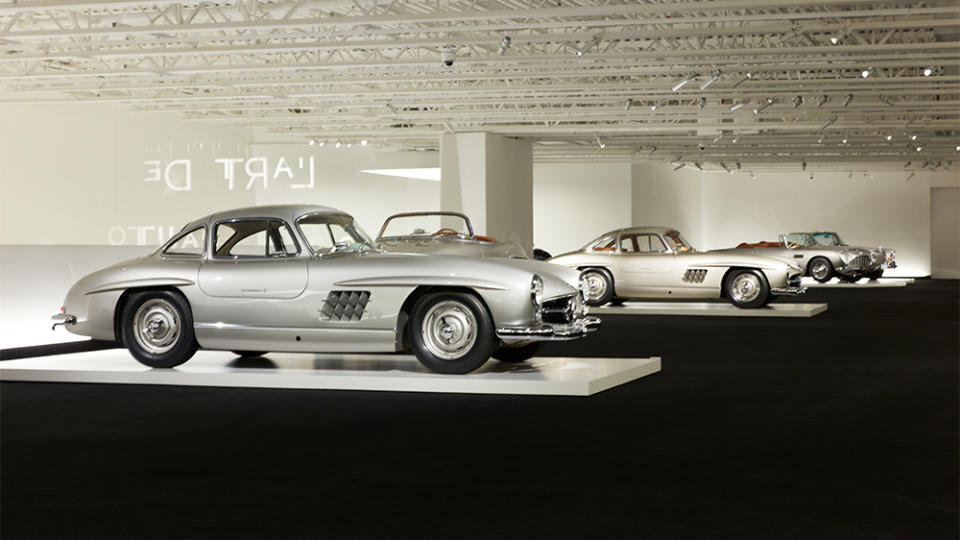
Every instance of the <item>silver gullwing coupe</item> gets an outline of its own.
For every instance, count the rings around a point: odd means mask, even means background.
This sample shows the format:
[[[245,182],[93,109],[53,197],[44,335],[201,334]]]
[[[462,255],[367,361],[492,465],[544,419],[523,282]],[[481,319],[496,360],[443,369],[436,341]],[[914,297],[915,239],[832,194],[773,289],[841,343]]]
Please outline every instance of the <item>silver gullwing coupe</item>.
[[[589,287],[587,303],[592,306],[634,298],[725,298],[735,306],[742,308],[757,308],[765,305],[778,295],[797,295],[806,291],[800,286],[801,268],[781,259],[754,255],[749,253],[696,252],[677,230],[664,227],[634,227],[610,231],[593,240],[579,250],[550,258],[549,262],[580,270]]]
[[[883,273],[885,268],[896,268],[894,251],[882,247],[874,249],[848,246],[841,241],[836,233],[815,233],[797,232],[781,235],[778,242],[740,243],[735,250],[749,250],[753,253],[793,260],[803,269],[803,273],[822,283],[828,281],[835,276],[847,281],[855,281],[863,277],[871,279],[879,278]],[[824,236],[818,240],[817,235]]]
[[[481,367],[491,356],[506,362],[523,361],[536,353],[541,341],[577,339],[598,328],[600,320],[588,315],[584,300],[587,284],[576,271],[537,261],[387,253],[377,249],[348,213],[322,206],[287,205],[255,207],[218,213],[193,221],[151,255],[117,264],[81,278],[69,291],[53,326],[64,325],[72,333],[105,340],[120,340],[141,363],[154,368],[171,368],[189,360],[198,348],[233,351],[240,356],[255,356],[264,352],[412,352],[425,367],[439,373],[466,373]]]

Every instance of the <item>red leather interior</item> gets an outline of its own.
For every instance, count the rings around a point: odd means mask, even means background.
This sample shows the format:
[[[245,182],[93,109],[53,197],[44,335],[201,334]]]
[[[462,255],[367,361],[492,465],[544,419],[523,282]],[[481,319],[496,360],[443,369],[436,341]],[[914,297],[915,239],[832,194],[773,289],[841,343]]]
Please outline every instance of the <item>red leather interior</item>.
[[[475,238],[480,241],[487,242],[494,242],[497,241],[493,238],[485,236],[479,235],[475,235]]]
[[[744,242],[736,246],[738,248],[778,248],[782,245],[778,242],[761,241],[756,243],[748,243]]]

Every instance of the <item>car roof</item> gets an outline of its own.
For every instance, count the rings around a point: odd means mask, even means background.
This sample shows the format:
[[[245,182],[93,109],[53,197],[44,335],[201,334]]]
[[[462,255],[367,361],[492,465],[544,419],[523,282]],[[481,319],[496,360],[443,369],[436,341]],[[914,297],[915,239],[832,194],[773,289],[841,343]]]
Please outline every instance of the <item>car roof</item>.
[[[248,218],[277,218],[292,222],[298,217],[308,214],[329,214],[350,216],[345,212],[335,208],[318,205],[293,204],[285,205],[268,205],[247,207],[223,211],[211,214],[190,222],[187,227],[226,220]]]
[[[657,226],[633,226],[614,230],[603,234],[599,237],[604,237],[616,234],[633,233],[654,233],[663,235],[668,232],[675,231],[677,230],[671,227]]]

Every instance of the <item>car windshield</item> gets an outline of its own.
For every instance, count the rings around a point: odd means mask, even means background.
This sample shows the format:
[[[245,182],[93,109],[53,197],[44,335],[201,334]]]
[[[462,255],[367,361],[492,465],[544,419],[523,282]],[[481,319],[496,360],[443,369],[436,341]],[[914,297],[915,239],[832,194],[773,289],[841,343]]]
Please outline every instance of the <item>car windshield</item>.
[[[394,240],[409,237],[469,236],[471,235],[467,219],[461,215],[431,214],[392,215],[384,224],[378,237],[379,240]]]
[[[676,252],[691,252],[696,250],[686,241],[678,231],[672,230],[664,233],[663,238],[671,249]]]
[[[315,254],[322,255],[333,253],[366,251],[377,249],[375,243],[370,238],[354,221],[351,216],[336,214],[313,214],[299,218],[297,224],[302,234]]]
[[[817,244],[827,246],[840,246],[845,245],[837,233],[831,232],[823,232],[821,233],[815,233],[811,235]]]
[[[786,245],[790,248],[805,247],[817,245],[817,243],[809,233],[791,233],[786,235]]]

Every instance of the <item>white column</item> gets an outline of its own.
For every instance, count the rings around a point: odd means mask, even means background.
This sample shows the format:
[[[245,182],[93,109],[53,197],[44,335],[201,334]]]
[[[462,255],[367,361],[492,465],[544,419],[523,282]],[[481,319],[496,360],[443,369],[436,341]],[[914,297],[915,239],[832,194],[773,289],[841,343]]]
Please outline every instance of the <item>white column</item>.
[[[532,149],[529,142],[487,133],[442,134],[440,143],[441,161],[441,209],[449,211],[462,212],[470,218],[476,234],[489,236],[501,241],[517,241],[531,256],[533,243],[533,180]]]

